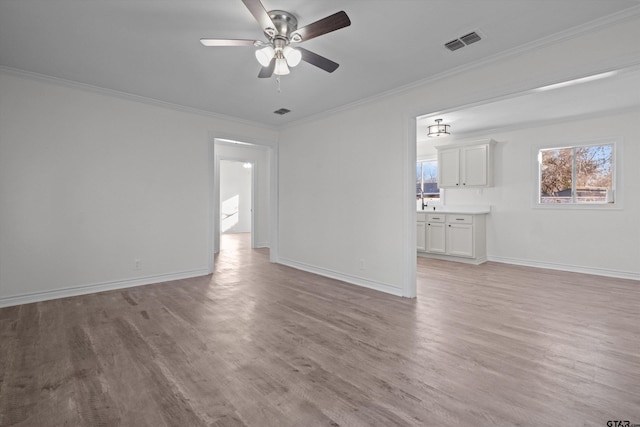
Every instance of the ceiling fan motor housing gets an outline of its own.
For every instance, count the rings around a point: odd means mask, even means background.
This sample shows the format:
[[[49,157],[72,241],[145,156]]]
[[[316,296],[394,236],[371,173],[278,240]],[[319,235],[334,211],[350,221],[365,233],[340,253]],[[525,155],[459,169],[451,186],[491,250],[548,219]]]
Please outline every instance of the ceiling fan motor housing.
[[[295,16],[288,12],[280,10],[274,10],[267,12],[275,27],[276,28],[265,28],[264,33],[270,40],[279,36],[289,42],[291,33],[297,30],[298,22]]]

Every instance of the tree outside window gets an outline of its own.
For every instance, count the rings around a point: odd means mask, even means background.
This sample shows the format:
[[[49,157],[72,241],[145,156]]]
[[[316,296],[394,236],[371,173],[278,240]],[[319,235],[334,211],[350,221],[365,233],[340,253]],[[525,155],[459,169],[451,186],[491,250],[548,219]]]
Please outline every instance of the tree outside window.
[[[427,160],[425,161],[418,161],[416,168],[416,194],[417,198],[423,197],[433,199],[439,199],[440,195],[440,191],[437,180],[438,175],[437,160]]]
[[[613,190],[614,162],[614,144],[609,144],[544,149],[539,151],[539,203],[544,204],[560,203],[569,204],[608,203],[607,192]]]

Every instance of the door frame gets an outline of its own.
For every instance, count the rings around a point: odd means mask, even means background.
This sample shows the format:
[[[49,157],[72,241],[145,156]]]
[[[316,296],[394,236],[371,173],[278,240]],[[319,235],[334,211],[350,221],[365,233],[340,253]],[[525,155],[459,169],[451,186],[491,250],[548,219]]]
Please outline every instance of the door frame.
[[[268,228],[268,241],[266,246],[269,250],[270,262],[277,263],[279,258],[278,253],[278,183],[277,164],[278,150],[277,143],[268,141],[254,141],[250,138],[226,135],[210,132],[208,143],[208,213],[207,217],[208,243],[208,273],[212,274],[214,270],[214,262],[215,254],[219,251],[220,233],[220,160],[244,161],[252,163],[252,218],[251,229],[252,247],[257,246],[256,237],[256,201],[259,193],[258,186],[259,172],[265,168],[268,172],[268,206],[262,208],[268,210],[269,215]],[[249,159],[245,156],[220,156],[216,151],[216,144],[227,145],[241,145],[248,149],[258,150],[267,153],[265,166],[257,163],[254,159]]]

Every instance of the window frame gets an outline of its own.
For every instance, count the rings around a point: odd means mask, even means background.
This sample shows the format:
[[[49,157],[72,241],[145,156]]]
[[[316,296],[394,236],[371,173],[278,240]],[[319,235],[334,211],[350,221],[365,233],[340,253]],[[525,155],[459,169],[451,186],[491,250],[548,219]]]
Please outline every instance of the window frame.
[[[541,145],[533,147],[534,182],[533,207],[537,209],[568,210],[619,210],[623,208],[622,173],[623,146],[621,137],[611,137],[594,140],[560,142]],[[603,145],[612,145],[612,162],[613,166],[612,179],[613,202],[572,203],[541,203],[540,196],[540,192],[541,172],[539,156],[542,150],[564,149],[569,148],[573,149],[581,147],[600,146]],[[572,162],[573,177],[572,182],[575,178],[575,163]]]

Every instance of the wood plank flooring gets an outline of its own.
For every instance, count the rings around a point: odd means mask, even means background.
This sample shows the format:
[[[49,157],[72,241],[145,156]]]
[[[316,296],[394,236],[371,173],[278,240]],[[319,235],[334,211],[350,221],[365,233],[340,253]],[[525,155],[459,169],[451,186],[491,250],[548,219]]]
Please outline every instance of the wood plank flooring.
[[[270,263],[267,250],[250,250],[248,235],[224,235],[215,275],[0,309],[0,426],[501,426],[606,426],[608,420],[628,420],[640,424],[640,282],[490,263],[476,266],[418,258],[418,300],[402,299]]]

